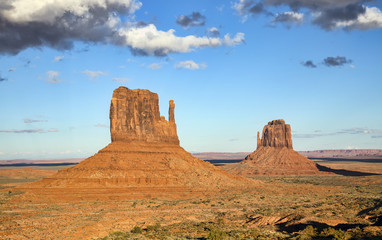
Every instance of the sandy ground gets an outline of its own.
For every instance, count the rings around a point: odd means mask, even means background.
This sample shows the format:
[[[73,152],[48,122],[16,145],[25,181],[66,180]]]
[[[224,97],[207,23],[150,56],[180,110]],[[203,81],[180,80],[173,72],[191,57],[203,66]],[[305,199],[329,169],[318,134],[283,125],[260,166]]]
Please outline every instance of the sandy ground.
[[[223,192],[214,196],[174,200],[168,199],[113,200],[95,201],[53,202],[42,203],[33,199],[28,199],[23,192],[14,191],[8,187],[20,184],[20,180],[33,181],[55,172],[57,170],[25,169],[15,169],[0,170],[2,192],[0,192],[0,239],[92,239],[105,236],[114,231],[123,231],[128,232],[135,226],[145,227],[158,223],[163,226],[171,226],[175,224],[184,224],[189,227],[193,224],[223,222],[226,228],[243,228],[250,229],[259,227],[271,231],[280,231],[281,226],[285,227],[284,231],[298,231],[300,227],[308,224],[319,223],[326,226],[345,226],[352,224],[363,227],[375,227],[374,231],[382,233],[382,228],[375,222],[376,217],[382,216],[381,202],[382,194],[381,189],[382,179],[381,175],[356,177],[342,176],[299,176],[293,177],[271,176],[255,177],[264,184],[239,193],[231,192]],[[382,164],[355,162],[336,162],[322,163],[329,167],[361,171],[382,172]],[[188,233],[195,237],[198,233]],[[174,233],[181,230],[173,229]]]

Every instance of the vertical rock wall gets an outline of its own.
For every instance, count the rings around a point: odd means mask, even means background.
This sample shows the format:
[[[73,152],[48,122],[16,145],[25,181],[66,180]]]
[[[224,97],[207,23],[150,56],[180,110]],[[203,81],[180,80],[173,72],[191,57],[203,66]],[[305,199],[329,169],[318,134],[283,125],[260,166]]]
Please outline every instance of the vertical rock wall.
[[[125,87],[120,87],[114,91],[111,102],[110,113],[110,129],[112,142],[117,141],[134,141],[157,142],[162,142],[179,144],[176,128],[174,113],[175,104],[172,99],[170,102],[169,113],[169,121],[166,121],[165,118],[160,116],[158,100],[158,95],[147,90],[138,89],[132,90]]]
[[[262,137],[259,145],[259,139],[258,141],[257,148],[261,147],[259,146],[266,147],[284,148],[282,147],[293,149],[292,142],[291,132],[291,128],[289,124],[285,124],[285,122],[282,118],[278,120],[274,120],[270,122],[265,126],[263,130]]]

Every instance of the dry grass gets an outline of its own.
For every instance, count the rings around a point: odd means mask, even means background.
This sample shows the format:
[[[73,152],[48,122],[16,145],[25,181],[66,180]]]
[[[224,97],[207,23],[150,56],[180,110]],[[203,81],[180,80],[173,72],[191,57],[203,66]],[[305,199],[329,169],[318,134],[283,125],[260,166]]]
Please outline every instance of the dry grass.
[[[357,177],[335,176],[255,177],[265,183],[240,193],[225,192],[217,196],[176,200],[150,199],[115,201],[83,201],[56,203],[39,203],[22,200],[23,193],[11,189],[0,192],[0,239],[90,239],[94,238],[113,239],[133,238],[140,239],[241,239],[246,238],[283,239],[342,239],[354,238],[365,239],[382,238],[381,220],[382,216],[382,175]],[[142,228],[142,233],[130,233],[135,226]]]

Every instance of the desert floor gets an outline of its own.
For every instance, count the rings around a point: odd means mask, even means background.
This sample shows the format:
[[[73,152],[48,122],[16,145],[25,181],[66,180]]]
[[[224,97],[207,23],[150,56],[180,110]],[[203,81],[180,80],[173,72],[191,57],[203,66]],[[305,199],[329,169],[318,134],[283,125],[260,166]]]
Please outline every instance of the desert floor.
[[[215,196],[173,200],[165,199],[143,199],[119,201],[89,201],[41,203],[23,198],[23,192],[12,190],[16,186],[40,179],[53,174],[59,169],[67,166],[33,167],[28,168],[12,167],[0,167],[0,239],[175,239],[378,239],[382,239],[382,175],[373,175],[347,176],[347,171],[382,174],[382,162],[358,161],[353,159],[349,161],[317,161],[324,166],[342,170],[343,175],[311,176],[261,176],[254,178],[264,182],[256,187],[243,192],[223,192]]]

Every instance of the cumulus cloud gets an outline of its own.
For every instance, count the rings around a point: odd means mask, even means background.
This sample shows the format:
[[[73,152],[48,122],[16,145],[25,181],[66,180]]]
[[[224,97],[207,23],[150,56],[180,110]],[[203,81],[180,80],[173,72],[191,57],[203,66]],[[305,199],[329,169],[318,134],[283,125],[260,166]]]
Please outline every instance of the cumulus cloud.
[[[58,78],[59,76],[59,72],[53,71],[48,71],[47,73],[46,71],[46,76],[45,81],[53,84],[58,83],[62,81]]]
[[[343,22],[352,21],[357,19],[359,15],[361,15],[365,13],[365,6],[357,4],[353,4],[343,7],[325,9],[320,11],[315,14],[315,19],[314,17],[313,23],[318,25],[323,28],[327,30],[332,30],[338,27],[337,23]]]
[[[24,118],[23,119],[24,123],[29,123],[27,124],[31,123],[42,122],[47,122],[47,120],[36,119]]]
[[[190,27],[199,26],[203,26],[205,25],[206,17],[201,14],[202,13],[196,12],[191,13],[193,14],[187,15],[182,15],[177,18],[176,23],[183,27]]]
[[[93,79],[98,77],[102,75],[107,75],[107,73],[106,72],[98,71],[84,70],[86,71],[81,72],[86,75],[90,78]]]
[[[316,68],[317,66],[312,62],[314,61],[308,60],[301,63],[301,64],[306,67],[312,68]]]
[[[174,34],[175,30],[171,29],[167,31],[158,30],[153,24],[149,24],[146,26],[120,29],[119,34],[122,39],[120,43],[122,45],[128,46],[135,55],[165,56],[171,53],[182,53],[189,52],[197,48],[216,47],[224,45],[233,46],[240,44],[244,42],[244,33],[237,33],[233,39],[227,33],[223,39],[218,38],[200,37],[192,35],[184,37],[179,37]]]
[[[182,61],[175,64],[175,68],[178,69],[185,69],[196,70],[205,69],[207,66],[207,64],[203,63],[198,64],[191,60],[186,60],[188,61]]]
[[[0,41],[0,54],[16,54],[27,48],[45,46],[61,50],[73,48],[75,42],[97,43],[110,44],[129,48],[134,54],[143,55],[161,56],[171,53],[179,52],[181,53],[204,47],[213,47],[225,45],[223,39],[203,37],[198,37],[193,35],[185,36],[176,36],[173,30],[163,31],[157,30],[153,24],[147,24],[136,20],[132,14],[141,7],[142,3],[138,0],[58,0],[52,1],[30,0],[13,0],[0,3],[0,24],[1,28]],[[203,25],[206,18],[199,13],[194,13],[180,21],[183,25]],[[183,21],[188,18],[191,22]],[[166,43],[169,39],[171,43]]]
[[[343,65],[352,63],[352,60],[350,59],[348,59],[342,56],[338,56],[336,57],[328,57],[323,60],[323,64],[329,67],[336,66],[343,66]]]
[[[297,12],[302,9],[312,16],[312,23],[328,31],[331,31],[336,29],[355,30],[367,30],[379,28],[382,28],[382,14],[380,9],[376,7],[371,7],[364,4],[371,1],[365,0],[338,0],[334,1],[324,0],[318,0],[314,1],[310,0],[261,0],[257,1],[249,0],[237,0],[233,7],[238,14],[238,15],[243,16],[244,20],[249,16],[261,13],[266,13],[274,17],[271,23],[280,22],[292,22],[301,21],[297,18],[293,18],[293,15],[289,14],[275,14],[267,10],[269,7],[280,6],[288,6],[293,12]]]
[[[207,29],[207,35],[211,37],[218,37],[220,36],[220,32],[216,27],[212,27],[212,28]]]
[[[264,5],[261,1],[257,2],[256,2],[252,0],[241,0],[235,3],[234,3],[233,7],[239,15],[243,16],[257,14],[261,13],[265,10]]]
[[[325,25],[326,29],[330,30],[334,28],[343,28],[346,30],[367,30],[379,28],[382,28],[382,14],[381,10],[375,7],[368,7],[362,6],[364,7],[364,11],[360,11],[358,15],[353,18],[347,19],[342,19],[335,21],[330,22]],[[321,20],[321,16],[317,19]],[[325,20],[324,23],[326,23]]]
[[[280,23],[284,24],[288,27],[289,27],[293,24],[301,24],[303,20],[304,16],[304,14],[296,12],[283,12],[285,13],[280,13],[275,15],[273,18],[272,23],[275,24]]]
[[[130,81],[132,79],[124,78],[112,78],[112,81],[119,82],[117,83],[122,83]]]
[[[279,6],[277,5],[285,5],[289,6],[292,10],[298,10],[302,8],[306,8],[314,10],[334,8],[345,7],[351,4],[355,4],[363,1],[361,0],[338,0],[334,1],[328,0],[314,0],[316,1],[308,0],[264,0],[267,5]]]
[[[0,36],[0,52],[10,54],[16,54],[22,50],[29,47],[47,46],[59,49],[69,49],[73,47],[73,40],[88,42],[106,42],[110,41],[115,33],[115,27],[120,23],[120,19],[117,15],[124,15],[132,13],[142,5],[139,1],[131,0],[60,0],[52,1],[30,0],[14,0],[3,3],[3,7],[0,10],[0,26],[2,26],[2,33]]]

